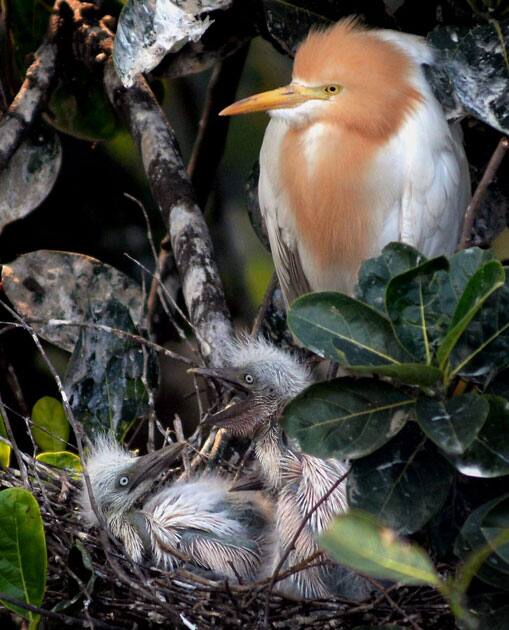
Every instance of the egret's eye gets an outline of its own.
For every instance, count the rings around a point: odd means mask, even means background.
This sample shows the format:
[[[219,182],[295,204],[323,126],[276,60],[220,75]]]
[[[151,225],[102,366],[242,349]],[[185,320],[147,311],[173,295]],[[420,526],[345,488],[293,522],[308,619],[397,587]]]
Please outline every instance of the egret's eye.
[[[119,480],[119,485],[123,487],[127,486],[129,482],[129,477],[127,476],[121,476]]]
[[[244,382],[249,385],[253,384],[254,382],[254,378],[251,374],[247,373],[244,376]]]
[[[325,92],[326,93],[330,95],[334,95],[340,92],[340,86],[335,84],[330,84],[332,85],[328,85],[323,88]]]

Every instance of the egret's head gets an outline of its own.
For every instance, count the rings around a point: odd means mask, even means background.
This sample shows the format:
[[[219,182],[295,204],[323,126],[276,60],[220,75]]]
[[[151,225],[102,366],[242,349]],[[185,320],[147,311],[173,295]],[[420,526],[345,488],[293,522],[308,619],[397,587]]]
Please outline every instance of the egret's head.
[[[267,110],[271,116],[284,120],[292,127],[304,126],[317,122],[328,124],[336,123],[367,135],[386,136],[395,130],[406,115],[421,98],[411,81],[411,77],[416,67],[410,54],[385,35],[391,31],[371,31],[360,25],[355,18],[347,18],[326,29],[312,30],[298,48],[295,57],[291,83],[284,87],[245,98],[224,109],[220,115],[232,115]]]
[[[309,370],[297,357],[276,347],[264,339],[246,336],[232,341],[225,350],[225,361],[227,367],[217,369],[197,368],[194,372],[224,381],[234,386],[239,392],[241,400],[231,405],[221,412],[209,417],[207,423],[225,428],[233,434],[245,437],[254,437],[261,430],[270,426],[272,421],[277,420],[286,403],[311,384],[312,380]]]
[[[160,473],[168,468],[177,457],[183,448],[182,444],[171,445],[141,457],[137,457],[128,451],[110,437],[103,436],[97,439],[85,463],[95,500],[99,508],[107,520],[125,513],[132,509],[137,501],[143,497],[149,492]],[[90,526],[97,524],[97,518],[92,508],[86,484],[83,479],[83,487],[80,500],[83,516]]]

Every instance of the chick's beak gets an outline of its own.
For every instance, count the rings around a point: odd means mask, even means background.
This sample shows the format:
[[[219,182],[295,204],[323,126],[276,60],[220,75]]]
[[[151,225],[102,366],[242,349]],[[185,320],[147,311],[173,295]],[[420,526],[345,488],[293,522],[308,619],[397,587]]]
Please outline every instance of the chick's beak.
[[[253,412],[256,406],[256,402],[253,395],[246,386],[239,378],[238,371],[231,368],[226,367],[222,368],[190,368],[188,372],[222,381],[232,386],[245,395],[242,400],[232,403],[223,410],[204,419],[203,424],[207,426],[214,426],[225,429],[235,435],[247,437],[252,434],[254,429],[258,423],[256,416]]]
[[[130,487],[131,491],[140,485],[141,482],[148,480],[154,480],[176,460],[186,445],[183,443],[175,443],[143,456],[136,459],[131,471],[132,479]]]
[[[320,88],[304,86],[296,83],[290,83],[289,85],[269,91],[257,94],[243,99],[236,102],[222,110],[218,115],[225,116],[285,108],[291,108],[312,99],[328,100],[329,96]]]
[[[191,368],[187,370],[188,373],[200,375],[206,378],[211,378],[222,382],[232,386],[236,389],[243,392],[247,391],[245,384],[240,380],[238,372],[235,369],[226,367],[222,368],[203,368]]]

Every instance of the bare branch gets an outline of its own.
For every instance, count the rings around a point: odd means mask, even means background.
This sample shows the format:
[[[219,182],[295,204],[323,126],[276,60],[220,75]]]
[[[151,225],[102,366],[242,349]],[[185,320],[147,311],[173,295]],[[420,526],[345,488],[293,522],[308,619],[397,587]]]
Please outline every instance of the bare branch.
[[[199,125],[199,129],[187,170],[196,194],[197,203],[202,209],[205,205],[211,190],[218,166],[223,156],[229,125],[229,118],[217,116],[221,110],[234,100],[236,92],[248,52],[249,46],[246,44],[233,55],[217,64],[209,82],[206,100]],[[158,262],[159,279],[153,280],[148,304],[149,318],[153,325],[157,340],[162,344],[166,339],[166,331],[159,324],[159,297],[158,284],[169,289],[174,286],[175,264],[167,238],[162,241]]]
[[[206,223],[196,202],[191,184],[184,167],[175,136],[146,81],[139,77],[132,88],[124,88],[109,61],[105,70],[104,79],[107,93],[113,106],[123,114],[135,142],[140,152],[153,196],[159,207],[167,225],[189,315],[197,334],[201,353],[208,364],[217,365],[221,362],[220,352],[225,340],[231,333],[231,324],[222,286],[214,256],[212,243]]]
[[[48,98],[55,73],[55,67],[57,55],[57,46],[53,39],[48,40],[40,46],[35,55],[35,59],[27,71],[25,79],[18,93],[0,122],[0,172],[5,169],[10,159],[16,151],[30,130],[44,106]]]
[[[509,138],[504,135],[499,142],[493,154],[466,210],[464,219],[462,235],[458,249],[465,249],[471,245],[471,239],[474,223],[482,201],[487,189],[493,180],[496,173],[509,147]]]

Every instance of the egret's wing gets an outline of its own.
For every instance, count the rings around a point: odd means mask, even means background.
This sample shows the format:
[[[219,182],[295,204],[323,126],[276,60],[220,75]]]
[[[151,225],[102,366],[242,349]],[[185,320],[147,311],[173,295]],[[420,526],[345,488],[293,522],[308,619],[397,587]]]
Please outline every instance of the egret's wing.
[[[272,119],[269,124],[266,131],[260,155],[259,202],[262,215],[265,221],[275,267],[278,278],[286,303],[290,304],[298,296],[311,290],[308,280],[305,275],[297,247],[295,232],[292,220],[291,214],[286,206],[287,202],[282,190],[279,174],[279,165],[280,145],[285,129],[279,121]]]
[[[210,533],[189,530],[183,534],[180,543],[181,550],[192,559],[192,561],[220,575],[225,575],[234,579],[238,578],[250,580],[254,579],[259,569],[260,558],[255,545],[246,540],[231,540],[226,536],[219,538]]]
[[[427,137],[421,131],[420,136],[413,137],[409,134],[405,148],[406,178],[401,202],[400,217],[401,240],[413,246],[428,257],[451,253],[456,249],[463,221],[463,217],[470,198],[470,183],[468,165],[462,144],[462,135],[459,125],[453,125],[448,129],[442,113],[440,120],[435,112],[426,116],[417,116],[414,125],[426,125],[428,130],[427,142],[418,142],[417,138]],[[433,124],[440,127],[431,128]]]

